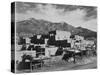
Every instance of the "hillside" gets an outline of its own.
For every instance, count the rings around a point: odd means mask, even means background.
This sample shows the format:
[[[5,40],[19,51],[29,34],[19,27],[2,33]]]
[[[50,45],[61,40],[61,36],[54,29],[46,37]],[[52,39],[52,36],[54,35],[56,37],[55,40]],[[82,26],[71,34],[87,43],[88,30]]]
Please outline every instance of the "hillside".
[[[80,27],[78,27],[76,28],[71,25],[68,24],[64,22],[57,23],[53,23],[48,21],[43,20],[39,20],[32,18],[30,18],[30,19],[17,22],[16,24],[17,28],[16,26],[17,30],[16,28],[18,34],[20,34],[22,32],[26,33],[39,34],[46,34],[50,31],[55,30],[59,30],[70,31],[73,35],[76,34],[83,36],[87,38],[88,37],[95,37],[96,39],[97,33],[96,32]]]

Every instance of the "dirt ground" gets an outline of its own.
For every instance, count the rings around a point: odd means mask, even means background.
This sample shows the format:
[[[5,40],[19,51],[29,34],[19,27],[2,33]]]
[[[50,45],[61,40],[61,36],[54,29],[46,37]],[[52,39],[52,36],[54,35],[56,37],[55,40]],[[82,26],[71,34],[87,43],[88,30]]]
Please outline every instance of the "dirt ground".
[[[16,71],[18,73],[22,73],[26,72],[24,73],[31,72],[41,72],[54,71],[58,71],[71,70],[75,70],[88,69],[96,69],[97,67],[97,57],[96,56],[94,57],[87,57],[89,58],[84,57],[82,60],[78,60],[76,63],[63,61],[61,60],[59,60],[55,61],[57,60],[54,61],[48,60],[48,63],[44,65],[43,66],[43,67],[37,69],[31,70],[30,68],[30,70]]]

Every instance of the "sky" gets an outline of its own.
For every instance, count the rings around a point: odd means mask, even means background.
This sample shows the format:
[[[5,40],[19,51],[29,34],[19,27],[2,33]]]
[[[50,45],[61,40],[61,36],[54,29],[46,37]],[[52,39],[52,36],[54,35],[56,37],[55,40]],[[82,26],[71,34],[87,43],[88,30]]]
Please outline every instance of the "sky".
[[[19,2],[17,2],[16,5],[16,21],[20,21],[29,19],[30,18],[41,19],[53,22],[65,22],[75,27],[79,27],[80,26],[84,28],[91,29],[89,30],[97,31],[97,7],[91,6],[85,6],[69,5],[53,4],[37,3],[20,2]]]

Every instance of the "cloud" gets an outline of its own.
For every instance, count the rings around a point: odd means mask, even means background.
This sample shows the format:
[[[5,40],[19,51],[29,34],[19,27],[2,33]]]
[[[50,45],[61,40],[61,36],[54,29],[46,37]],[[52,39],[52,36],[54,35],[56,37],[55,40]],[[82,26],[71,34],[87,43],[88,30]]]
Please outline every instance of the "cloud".
[[[84,28],[87,28],[94,31],[97,31],[97,19],[92,19],[87,21],[86,20],[83,24],[82,22]]]
[[[20,6],[16,7],[16,11],[18,11],[16,14],[16,20],[19,21],[24,20],[29,18],[33,18],[31,17],[38,19],[42,19],[47,20],[53,22],[65,22],[76,27],[80,26],[86,28],[90,29],[94,31],[97,31],[96,26],[97,28],[97,16],[96,18],[97,14],[97,11],[95,7],[78,6],[64,5],[48,4],[44,4],[38,3],[40,4],[30,3],[32,4],[28,3],[22,3],[24,4],[20,4],[18,5]]]

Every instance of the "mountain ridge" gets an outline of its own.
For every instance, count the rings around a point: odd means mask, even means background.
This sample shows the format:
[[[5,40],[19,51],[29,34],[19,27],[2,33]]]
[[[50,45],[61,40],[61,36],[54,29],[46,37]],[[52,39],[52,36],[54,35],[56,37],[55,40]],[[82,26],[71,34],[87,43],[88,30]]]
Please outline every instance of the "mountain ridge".
[[[97,32],[84,28],[80,27],[75,27],[71,25],[69,25],[69,24],[65,22],[61,22],[57,23],[52,22],[41,19],[39,19],[39,20],[34,18],[30,18],[30,19],[17,22],[16,23],[16,27],[17,33],[21,33],[22,32],[26,33],[39,34],[48,34],[49,31],[58,30],[68,31],[71,32],[72,35],[80,35],[86,37],[84,38],[91,37],[95,37],[96,39],[97,35]]]

